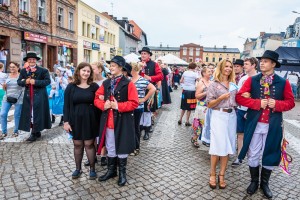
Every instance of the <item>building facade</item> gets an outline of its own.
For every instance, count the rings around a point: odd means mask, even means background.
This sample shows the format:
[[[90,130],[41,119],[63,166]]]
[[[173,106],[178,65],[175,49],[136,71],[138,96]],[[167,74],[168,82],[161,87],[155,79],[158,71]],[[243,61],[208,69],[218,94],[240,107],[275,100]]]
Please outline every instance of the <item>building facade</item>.
[[[266,50],[271,50],[275,51],[278,47],[282,46],[282,42],[284,38],[285,33],[284,32],[278,33],[269,33],[261,32],[255,43],[255,45],[253,49],[251,57],[261,57]]]
[[[118,20],[116,17],[115,20],[120,26],[119,29],[120,31],[119,44],[121,51],[122,49],[122,54],[123,56],[127,55],[131,53],[136,53],[137,55],[139,48],[139,43],[141,43],[141,42],[140,38],[139,38],[133,34],[134,30],[134,25],[130,23],[127,17],[123,17],[123,18]]]
[[[81,1],[79,1],[78,4],[78,60],[81,62],[86,62],[90,63],[96,61],[104,60],[109,60],[112,58],[111,49],[118,49],[119,31],[119,25],[112,20],[107,16],[98,11]]]
[[[214,47],[204,47],[203,50],[203,63],[207,64],[211,63],[216,65],[219,62],[224,59],[234,62],[235,60],[240,58],[240,50],[237,48],[228,48],[225,46],[222,47],[224,48],[217,48],[216,46]]]
[[[157,46],[148,46],[153,54],[152,57],[153,60],[155,60],[168,54],[171,54],[179,58],[180,56],[180,47],[169,47],[168,45],[164,47],[164,45],[163,47],[161,43],[160,46],[156,47]]]
[[[244,44],[244,49],[242,55],[242,59],[249,57],[251,57],[252,54],[253,56],[253,49],[255,46],[257,38],[247,38]]]
[[[141,41],[138,42],[138,46],[137,51],[141,50],[143,47],[148,45],[147,35],[146,34],[138,25],[134,20],[129,20],[129,22],[132,26],[133,24],[133,33],[131,33]]]
[[[300,47],[300,17],[297,17],[293,25],[289,25],[287,28],[283,42],[282,46],[291,47]]]
[[[180,58],[185,61],[190,63],[191,62],[202,62],[203,54],[203,46],[197,45],[199,44],[190,43],[188,44],[184,44],[180,46]]]
[[[4,47],[8,53],[6,62],[13,61],[23,64],[23,58],[31,51],[35,51],[41,59],[38,63],[41,66],[46,67],[51,71],[56,60],[60,61],[63,66],[66,63],[77,63],[77,0],[71,0],[67,1],[59,0],[53,0],[49,1],[43,0],[18,0],[20,1],[5,0],[5,5],[1,3],[0,10],[0,45]]]

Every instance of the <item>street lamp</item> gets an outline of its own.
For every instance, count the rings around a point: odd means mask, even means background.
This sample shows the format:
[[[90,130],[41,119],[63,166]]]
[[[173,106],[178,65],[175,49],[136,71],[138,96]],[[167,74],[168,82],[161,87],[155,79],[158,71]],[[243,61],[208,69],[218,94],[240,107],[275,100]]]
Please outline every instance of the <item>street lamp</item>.
[[[300,14],[300,13],[296,11],[292,11],[292,13],[299,14]]]

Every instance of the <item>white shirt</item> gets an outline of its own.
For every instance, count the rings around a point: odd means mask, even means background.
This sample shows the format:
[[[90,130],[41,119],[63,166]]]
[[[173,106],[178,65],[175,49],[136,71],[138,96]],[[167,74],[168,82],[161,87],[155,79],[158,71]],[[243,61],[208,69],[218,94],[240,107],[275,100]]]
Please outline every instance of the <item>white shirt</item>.
[[[247,75],[246,75],[242,77],[239,82],[238,85],[239,90],[240,90],[245,81],[250,77]],[[248,108],[243,106],[238,106],[239,111],[240,110],[247,111]]]
[[[184,90],[195,91],[196,89],[196,79],[200,78],[199,77],[197,73],[193,71],[187,70],[189,71],[185,71],[182,76],[184,79],[182,85],[182,86]]]
[[[0,49],[0,60],[5,60],[8,58],[5,56],[8,56],[4,54],[7,54],[7,51],[3,50],[2,52]]]
[[[5,83],[8,76],[6,73],[0,72],[0,89],[4,89],[3,88],[2,84]]]

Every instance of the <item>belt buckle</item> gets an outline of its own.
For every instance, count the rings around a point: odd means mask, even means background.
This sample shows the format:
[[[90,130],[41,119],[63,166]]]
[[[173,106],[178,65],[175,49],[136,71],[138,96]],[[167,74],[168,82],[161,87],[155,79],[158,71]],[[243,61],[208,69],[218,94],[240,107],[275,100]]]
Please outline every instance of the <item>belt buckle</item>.
[[[231,108],[230,108],[226,110],[228,111],[226,112],[230,113],[234,110]]]

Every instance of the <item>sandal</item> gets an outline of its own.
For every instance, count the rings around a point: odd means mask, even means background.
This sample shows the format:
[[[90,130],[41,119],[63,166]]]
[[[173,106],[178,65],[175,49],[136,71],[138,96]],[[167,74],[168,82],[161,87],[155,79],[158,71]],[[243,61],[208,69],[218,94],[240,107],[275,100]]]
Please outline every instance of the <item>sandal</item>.
[[[218,175],[219,189],[225,189],[226,188],[226,184],[225,180],[224,180],[224,175],[219,175],[221,174]],[[223,177],[222,179],[223,179],[222,181],[221,178],[219,177]]]
[[[216,181],[216,174],[210,174],[209,185],[211,189],[216,189],[217,184]]]
[[[194,147],[199,148],[200,146],[198,142],[197,141],[193,143]]]

